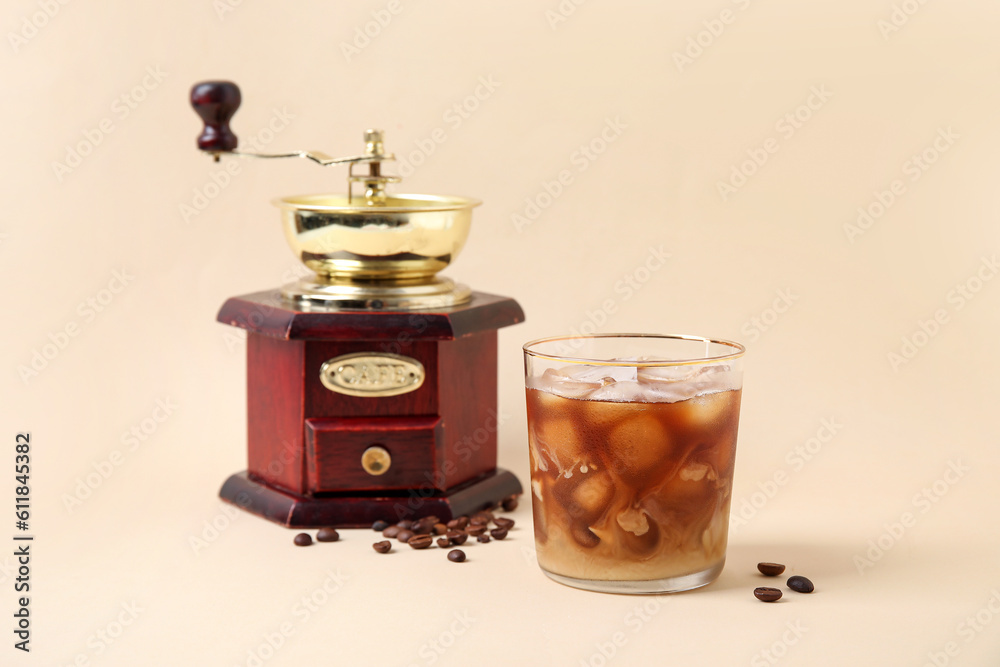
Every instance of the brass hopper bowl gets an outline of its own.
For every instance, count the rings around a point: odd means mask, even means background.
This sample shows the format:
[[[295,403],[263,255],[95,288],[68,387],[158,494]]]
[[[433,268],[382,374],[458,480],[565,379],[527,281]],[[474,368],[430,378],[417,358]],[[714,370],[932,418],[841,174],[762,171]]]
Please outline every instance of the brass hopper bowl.
[[[280,210],[285,237],[296,257],[316,275],[282,287],[282,295],[300,308],[412,310],[449,307],[469,302],[471,289],[436,275],[457,257],[469,233],[473,208],[482,203],[478,200],[451,196],[387,194],[385,185],[399,181],[399,177],[382,174],[382,162],[396,159],[384,151],[382,130],[368,130],[364,132],[365,149],[362,155],[334,158],[317,151],[265,154],[236,150],[238,140],[227,124],[241,103],[240,89],[232,82],[217,81],[198,84],[191,90],[192,105],[206,123],[197,145],[218,160],[221,155],[262,158],[305,158],[324,166],[348,164],[347,194],[304,195],[280,198],[272,201]],[[366,165],[368,173],[354,174],[355,166]],[[364,193],[354,195],[354,185],[359,184]]]

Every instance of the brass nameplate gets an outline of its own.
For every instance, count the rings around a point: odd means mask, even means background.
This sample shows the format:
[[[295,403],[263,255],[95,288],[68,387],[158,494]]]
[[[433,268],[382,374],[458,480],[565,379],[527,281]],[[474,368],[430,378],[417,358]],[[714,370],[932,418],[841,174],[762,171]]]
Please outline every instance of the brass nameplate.
[[[320,368],[320,379],[323,385],[332,391],[351,396],[372,397],[383,397],[403,394],[418,389],[424,381],[425,373],[423,365],[418,361],[409,357],[387,353],[368,352],[343,355],[326,361]]]

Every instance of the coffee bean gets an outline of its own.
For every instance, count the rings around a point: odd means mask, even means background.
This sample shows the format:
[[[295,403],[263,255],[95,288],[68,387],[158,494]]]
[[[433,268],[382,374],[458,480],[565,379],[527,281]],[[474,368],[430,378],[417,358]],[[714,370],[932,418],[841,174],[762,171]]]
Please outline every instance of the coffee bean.
[[[382,531],[382,536],[388,538],[393,538],[398,536],[402,529],[397,526],[390,526]]]
[[[486,530],[486,526],[477,524],[470,524],[466,531],[469,535],[478,537],[482,535]]]
[[[380,532],[389,527],[388,521],[380,520],[376,520],[372,525],[372,530]]]
[[[415,536],[415,533],[410,530],[403,529],[396,535],[396,539],[400,542],[407,543]]]
[[[810,593],[814,591],[814,585],[807,577],[797,575],[789,578],[786,583],[788,587],[794,591],[801,593]]]
[[[449,561],[459,563],[466,561],[466,555],[463,550],[455,549],[449,552],[447,556]]]
[[[490,531],[490,535],[497,540],[501,540],[505,539],[508,533],[508,529],[500,527],[501,528],[496,528]]]
[[[518,494],[512,494],[502,499],[502,506],[505,511],[513,511],[517,508],[518,504]]]
[[[318,530],[316,537],[317,542],[334,542],[339,540],[339,532],[333,528],[324,527]]]
[[[408,540],[408,545],[415,549],[425,549],[431,546],[434,538],[428,534],[421,534],[419,535],[415,535]]]
[[[477,541],[481,543],[489,543],[491,540],[490,536],[485,534],[481,534],[477,536]]]
[[[372,545],[375,551],[382,554],[387,553],[391,550],[392,546],[390,541],[386,540],[384,541],[377,542]]]
[[[400,521],[395,525],[402,529],[408,529],[412,528],[413,521],[406,519]]]
[[[757,564],[757,568],[764,576],[777,576],[783,573],[785,569],[785,565],[777,563],[765,562],[761,562]]]
[[[782,597],[782,593],[779,589],[767,587],[759,587],[754,589],[754,596],[758,599],[765,602],[774,602]]]
[[[493,521],[494,517],[493,513],[488,511],[482,511],[474,514],[470,519],[470,523],[487,525]]]
[[[450,530],[446,534],[446,536],[452,544],[457,545],[461,545],[465,543],[470,535],[462,531]]]
[[[447,533],[448,529],[446,525],[442,523],[436,523],[433,528],[433,532],[437,535],[444,535]]]
[[[515,525],[515,521],[511,519],[504,517],[498,517],[494,519],[494,523],[499,527],[509,529]]]
[[[447,528],[455,530],[464,530],[468,526],[469,522],[469,518],[466,516],[460,516],[460,517],[453,519],[447,523]]]
[[[308,533],[299,533],[294,537],[293,541],[295,545],[300,547],[307,546],[311,545],[313,541],[311,537]]]
[[[410,530],[416,534],[420,535],[429,534],[432,532],[432,526],[427,524],[423,522],[415,522]]]
[[[451,542],[448,538],[444,537],[439,537],[436,541],[437,546],[441,548],[446,548],[451,546]]]

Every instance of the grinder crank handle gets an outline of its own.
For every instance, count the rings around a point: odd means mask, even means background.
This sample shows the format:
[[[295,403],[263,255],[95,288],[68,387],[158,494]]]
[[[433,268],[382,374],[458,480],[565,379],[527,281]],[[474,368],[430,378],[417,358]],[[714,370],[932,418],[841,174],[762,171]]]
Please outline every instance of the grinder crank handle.
[[[197,139],[197,146],[200,150],[215,154],[234,151],[238,144],[238,139],[229,126],[229,122],[241,104],[241,95],[239,87],[231,81],[204,81],[193,86],[190,95],[191,105],[204,122],[204,126]]]

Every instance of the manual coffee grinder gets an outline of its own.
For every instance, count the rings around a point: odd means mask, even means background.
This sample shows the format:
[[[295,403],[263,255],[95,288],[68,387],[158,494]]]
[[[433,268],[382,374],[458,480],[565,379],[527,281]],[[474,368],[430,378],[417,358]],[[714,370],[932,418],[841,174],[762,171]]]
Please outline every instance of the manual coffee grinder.
[[[493,506],[522,487],[513,473],[497,468],[497,329],[523,321],[523,311],[513,299],[476,292],[436,274],[453,260],[466,241],[476,200],[449,196],[388,194],[385,186],[401,179],[382,173],[383,163],[395,158],[384,150],[382,131],[366,130],[364,154],[336,159],[316,151],[268,154],[239,151],[229,122],[242,101],[239,88],[231,82],[215,81],[194,85],[190,102],[205,124],[196,145],[217,160],[221,157],[306,158],[323,166],[348,165],[347,193],[276,198],[285,236],[296,255],[315,275],[277,289],[229,298],[216,319],[247,331],[248,469],[230,476],[219,491],[222,499],[288,527],[365,526],[378,519],[397,520],[434,514],[444,520]]]

